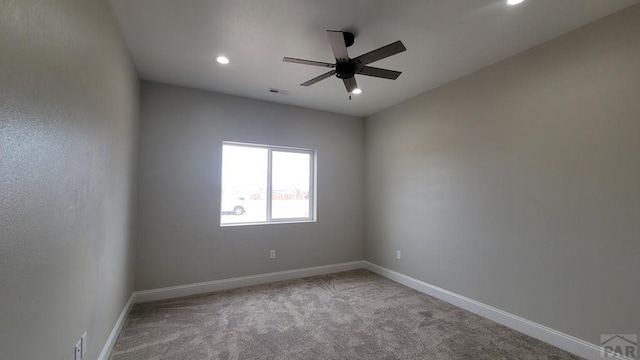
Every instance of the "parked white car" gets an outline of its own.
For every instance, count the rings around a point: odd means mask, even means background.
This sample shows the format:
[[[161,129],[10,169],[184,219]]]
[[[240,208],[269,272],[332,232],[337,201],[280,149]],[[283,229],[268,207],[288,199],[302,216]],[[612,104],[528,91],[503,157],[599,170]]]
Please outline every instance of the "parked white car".
[[[244,203],[246,198],[243,196],[233,196],[231,197],[223,197],[221,204],[221,214],[226,214],[231,213],[235,215],[241,215],[246,212]]]

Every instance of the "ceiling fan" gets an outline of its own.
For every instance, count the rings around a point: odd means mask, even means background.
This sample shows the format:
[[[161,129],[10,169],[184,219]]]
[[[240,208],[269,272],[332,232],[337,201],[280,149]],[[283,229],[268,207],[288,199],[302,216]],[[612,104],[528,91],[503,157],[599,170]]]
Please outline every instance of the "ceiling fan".
[[[343,80],[347,92],[351,94],[354,90],[358,88],[355,78],[355,74],[363,75],[394,80],[398,78],[401,72],[373,67],[367,65],[371,63],[391,56],[406,50],[402,42],[398,41],[382,47],[354,58],[349,58],[347,48],[354,44],[355,35],[350,32],[335,31],[327,30],[329,40],[336,62],[330,63],[286,57],[282,60],[286,62],[332,68],[333,70],[307,81],[301,84],[301,86],[310,86],[333,75]]]

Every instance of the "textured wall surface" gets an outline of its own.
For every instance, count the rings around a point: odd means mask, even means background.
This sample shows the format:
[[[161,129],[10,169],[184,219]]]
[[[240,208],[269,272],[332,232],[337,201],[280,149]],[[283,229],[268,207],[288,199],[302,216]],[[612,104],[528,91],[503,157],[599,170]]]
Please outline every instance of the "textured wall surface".
[[[363,119],[149,82],[143,82],[141,89],[141,115],[138,178],[138,234],[136,264],[136,290],[147,289],[356,260],[363,258],[363,166],[364,160]],[[224,140],[317,149],[317,222],[311,223],[254,225],[250,226],[220,227],[220,193],[222,144]],[[268,256],[269,249],[277,249],[277,258],[271,261]]]
[[[640,333],[640,290],[637,286],[640,260],[640,6],[634,6],[366,119],[366,259],[476,300],[599,345],[601,333]],[[403,260],[395,260],[395,249],[403,249]]]
[[[133,283],[131,225],[134,154],[138,112],[138,80],[109,5],[103,0],[0,0],[0,358],[8,360],[47,359],[72,359],[74,346],[84,331],[88,331],[88,359],[96,359],[116,320],[132,291]]]

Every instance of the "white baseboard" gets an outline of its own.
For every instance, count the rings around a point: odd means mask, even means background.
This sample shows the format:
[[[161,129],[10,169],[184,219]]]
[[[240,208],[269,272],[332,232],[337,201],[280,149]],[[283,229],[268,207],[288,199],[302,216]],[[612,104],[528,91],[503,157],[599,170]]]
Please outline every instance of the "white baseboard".
[[[109,357],[112,350],[125,323],[130,310],[134,302],[134,294],[132,293],[120,314],[105,344],[97,360],[107,360]]]
[[[147,290],[138,291],[134,292],[134,302],[137,303],[175,298],[198,294],[202,294],[248,286],[313,276],[364,268],[363,260],[351,262],[313,267],[283,271],[247,276],[176,286]]]
[[[602,348],[596,345],[517,316],[474,300],[389,269],[364,260],[364,268],[421,292],[449,303],[537,339],[555,346],[561,349],[589,360],[602,360]],[[626,357],[609,355],[606,359],[633,360]]]

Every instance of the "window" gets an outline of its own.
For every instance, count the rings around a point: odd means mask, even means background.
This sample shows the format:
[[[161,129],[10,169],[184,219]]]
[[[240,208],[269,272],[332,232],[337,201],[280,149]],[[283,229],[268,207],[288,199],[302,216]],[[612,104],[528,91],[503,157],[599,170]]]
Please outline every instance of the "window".
[[[222,226],[227,225],[315,221],[315,150],[262,145],[222,142],[222,169],[220,222]]]

